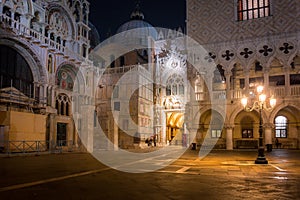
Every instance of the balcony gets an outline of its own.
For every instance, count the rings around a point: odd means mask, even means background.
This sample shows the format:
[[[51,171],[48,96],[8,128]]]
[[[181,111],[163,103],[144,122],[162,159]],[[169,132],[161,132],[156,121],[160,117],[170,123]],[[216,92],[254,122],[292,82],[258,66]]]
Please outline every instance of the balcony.
[[[140,74],[145,74],[149,73],[145,67],[147,66],[142,65],[138,65],[138,64],[136,65],[125,66],[119,67],[109,68],[105,68],[104,74],[123,74],[130,71],[138,71],[142,73]]]
[[[50,51],[56,54],[61,55],[65,58],[73,59],[76,63],[80,63],[87,59],[77,53],[58,43],[52,40],[45,36],[41,33],[26,26],[20,23],[5,15],[0,15],[0,21],[1,27],[8,30],[25,39],[33,44],[38,45],[42,48],[49,48]]]
[[[281,98],[292,97],[292,98],[296,97],[300,97],[300,85],[295,85],[287,87],[283,86],[269,87],[269,89],[270,95],[280,99]],[[226,99],[226,92],[227,91],[224,90],[220,91],[213,91],[212,94],[211,94],[207,92],[197,92],[195,93],[196,99],[196,101],[210,101],[210,99],[214,99],[214,102],[218,100],[222,101]],[[230,92],[229,96],[230,100],[239,99],[240,99],[244,96],[245,90],[241,89],[238,89],[234,90],[230,90]],[[251,90],[248,91],[251,92]]]

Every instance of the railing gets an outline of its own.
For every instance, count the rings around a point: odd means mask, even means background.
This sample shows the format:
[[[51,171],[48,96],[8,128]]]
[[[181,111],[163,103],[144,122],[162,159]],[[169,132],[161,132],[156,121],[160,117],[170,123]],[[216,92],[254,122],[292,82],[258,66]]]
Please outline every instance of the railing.
[[[56,42],[45,36],[39,32],[28,27],[13,19],[6,15],[1,14],[3,15],[0,15],[0,23],[2,23],[3,27],[6,28],[10,29],[18,35],[25,37],[27,39],[32,40],[32,43],[39,44],[43,47],[48,47],[56,51],[56,53],[61,54],[72,59],[82,62],[85,58],[77,53],[68,49],[68,48]]]
[[[300,96],[300,86],[291,86],[291,96]]]
[[[271,93],[268,93],[272,96],[273,96],[276,98],[283,98],[288,96],[295,97],[300,97],[300,85],[292,85],[294,86],[290,86],[290,90],[288,92],[285,86],[282,86],[270,87],[268,91]],[[212,98],[215,100],[222,100],[226,99],[226,91],[224,90],[220,91],[212,91],[212,94],[211,94],[207,92],[196,92],[195,94],[197,102],[198,101],[210,101],[210,96],[208,95],[212,95]],[[234,99],[241,99],[243,96],[245,92],[245,90],[241,89],[237,89],[235,90],[231,90],[230,92],[230,96],[229,96],[231,100]],[[255,92],[253,90],[249,90],[249,94],[251,92]]]
[[[121,74],[125,73],[129,71],[140,71],[146,73],[146,69],[144,69],[144,67],[140,65],[131,65],[129,66],[124,66],[120,67],[108,68],[105,69],[104,74]]]
[[[26,153],[38,153],[47,152],[52,153],[73,152],[83,152],[86,150],[85,149],[81,142],[74,143],[74,141],[60,140],[59,140],[55,142],[43,141],[0,141],[0,154],[5,154]]]
[[[286,96],[286,90],[284,86],[278,86],[276,87],[271,87],[270,90],[270,95],[273,96],[274,96],[274,98],[282,97]]]
[[[212,96],[213,99],[216,100],[226,100],[226,91],[224,90],[222,91],[213,91]]]

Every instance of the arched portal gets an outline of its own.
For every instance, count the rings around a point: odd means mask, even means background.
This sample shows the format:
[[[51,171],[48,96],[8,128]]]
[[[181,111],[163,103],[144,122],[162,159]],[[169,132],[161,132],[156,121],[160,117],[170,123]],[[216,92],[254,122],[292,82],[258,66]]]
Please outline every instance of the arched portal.
[[[286,106],[281,109],[277,112],[275,116],[272,116],[272,120],[274,125],[274,132],[272,136],[272,140],[274,144],[276,140],[281,144],[280,148],[299,148],[299,125],[299,111],[296,107],[292,106]]]
[[[209,109],[202,113],[200,118],[199,125],[197,133],[196,138],[197,143],[201,146],[206,145],[212,145],[216,148],[222,149],[225,148],[225,140],[226,136],[224,133],[223,129],[224,119],[222,115],[218,111],[210,109]]]
[[[0,88],[14,88],[28,97],[33,97],[34,89],[34,83],[33,85],[34,80],[32,72],[29,65],[22,55],[19,53],[14,49],[8,46],[4,45],[0,45],[0,58],[1,62],[0,71]]]
[[[166,131],[167,131],[166,135],[167,141],[169,144],[176,144],[176,145],[185,143],[184,142],[183,133],[184,114],[183,112],[178,111],[174,111],[172,112],[168,112],[166,113],[167,121],[166,127],[167,127]]]

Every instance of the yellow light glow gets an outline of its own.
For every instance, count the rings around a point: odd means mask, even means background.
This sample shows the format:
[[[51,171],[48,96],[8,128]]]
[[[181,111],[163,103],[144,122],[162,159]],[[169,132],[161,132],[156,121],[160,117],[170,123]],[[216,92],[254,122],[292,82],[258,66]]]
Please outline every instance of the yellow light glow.
[[[241,102],[244,107],[248,106],[247,105],[247,98],[245,97],[241,99]]]
[[[257,91],[259,94],[262,93],[262,92],[264,88],[264,87],[260,85],[260,86],[257,87]]]
[[[265,102],[266,98],[266,95],[264,94],[260,94],[259,97],[259,101],[261,102]]]
[[[270,100],[270,105],[272,108],[275,107],[276,103],[276,99],[272,97]]]

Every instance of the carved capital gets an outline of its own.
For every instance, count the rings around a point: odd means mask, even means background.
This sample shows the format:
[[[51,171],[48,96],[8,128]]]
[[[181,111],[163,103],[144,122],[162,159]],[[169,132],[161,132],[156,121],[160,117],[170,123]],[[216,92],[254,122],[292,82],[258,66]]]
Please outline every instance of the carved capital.
[[[233,129],[235,127],[234,124],[224,124],[224,128],[227,129]]]
[[[271,128],[271,129],[275,127],[276,126],[272,123],[266,123],[262,126],[265,128]]]

